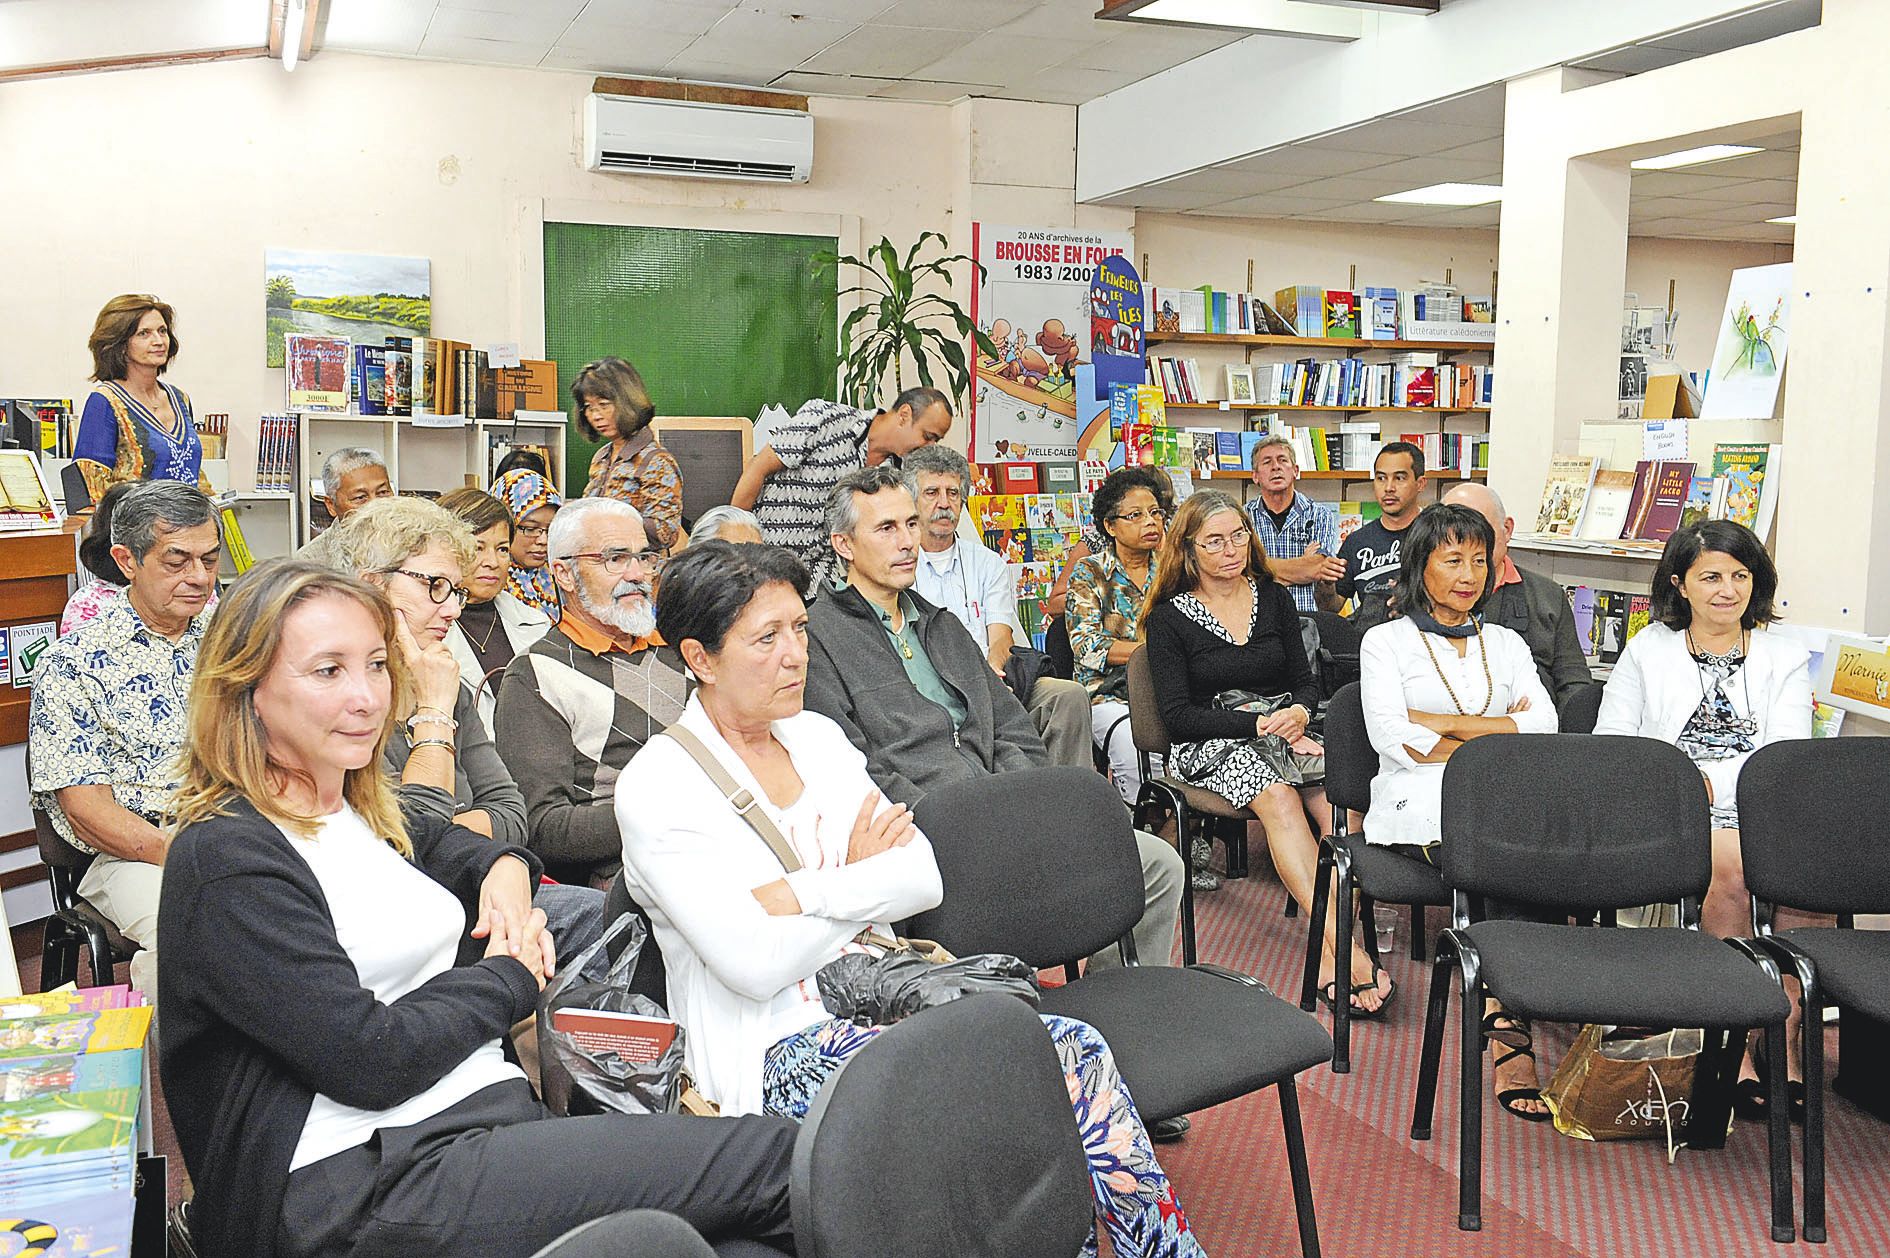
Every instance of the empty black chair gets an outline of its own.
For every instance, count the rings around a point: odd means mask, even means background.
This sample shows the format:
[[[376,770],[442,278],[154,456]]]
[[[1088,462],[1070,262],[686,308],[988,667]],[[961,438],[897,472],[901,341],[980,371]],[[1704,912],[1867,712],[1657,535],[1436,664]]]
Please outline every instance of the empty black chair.
[[[830,1079],[810,1107],[795,1146],[790,1173],[791,1212],[799,1258],[957,1258],[961,1256],[1070,1255],[1080,1250],[1095,1216],[1089,1174],[1061,1066],[1045,1026],[1028,1004],[1009,996],[985,994],[920,1012],[881,1033]]]
[[[617,1213],[583,1224],[536,1252],[531,1258],[713,1258],[716,1252],[689,1223],[674,1215],[655,1210],[634,1210]]]
[[[1332,806],[1332,834],[1321,839],[1314,887],[1336,880],[1332,903],[1350,907],[1355,888],[1360,896],[1356,921],[1362,923],[1367,950],[1378,964],[1372,909],[1375,902],[1410,905],[1411,958],[1424,959],[1426,931],[1424,906],[1451,903],[1441,873],[1430,864],[1367,842],[1364,833],[1350,834],[1346,810],[1366,813],[1379,761],[1366,727],[1358,683],[1350,683],[1339,690],[1328,707],[1325,728],[1327,798]],[[1315,1008],[1317,978],[1328,909],[1326,897],[1318,896],[1311,912],[1300,1007],[1309,1012]],[[1332,1072],[1349,1073],[1349,1038],[1352,1018],[1346,981],[1335,982]],[[1335,981],[1348,975],[1355,915],[1341,911],[1335,925]]]
[[[1585,734],[1592,733],[1597,722],[1605,687],[1598,682],[1573,689],[1562,701],[1558,708],[1558,729],[1566,734]]]
[[[1266,1087],[1277,1087],[1303,1254],[1318,1255],[1317,1231],[1293,1077],[1330,1057],[1331,1041],[1316,1020],[1274,996],[1252,977],[1216,966],[1140,966],[1129,934],[1144,909],[1140,865],[1130,824],[1112,787],[1088,771],[1057,766],[980,778],[933,791],[919,802],[914,818],[935,849],[944,887],[943,904],[908,923],[908,933],[937,940],[955,953],[1002,952],[1021,957],[1038,969],[1066,966],[1113,942],[1122,949],[1125,967],[1105,969],[1044,993],[1042,1010],[1088,1023],[1103,1035],[1146,1123],[1209,1107]]]
[[[129,960],[139,949],[78,892],[78,886],[94,858],[59,837],[47,812],[34,807],[33,812],[38,849],[49,876],[54,913],[44,920],[40,988],[47,991],[78,979],[81,943],[89,957],[94,985],[112,985],[116,963]]]
[[[1558,1022],[1706,1028],[1705,1048],[1698,1061],[1686,1140],[1695,1149],[1721,1146],[1725,1139],[1730,1091],[1747,1029],[1763,1027],[1768,1050],[1772,1240],[1794,1240],[1784,1062],[1786,1003],[1775,964],[1748,940],[1719,941],[1697,930],[1699,907],[1712,875],[1709,809],[1702,777],[1689,759],[1668,742],[1619,736],[1518,734],[1475,739],[1457,750],[1446,765],[1442,805],[1442,875],[1452,892],[1454,925],[1439,935],[1411,1136],[1429,1140],[1453,967],[1460,978],[1462,1044],[1459,1228],[1480,1229],[1483,1080],[1483,998],[1491,995],[1512,1015]],[[1614,929],[1508,920],[1469,921],[1471,897],[1565,906],[1578,915],[1652,903],[1679,903],[1681,928]]]
[[[1803,992],[1802,1057],[1805,1076],[1804,1175],[1804,1237],[1809,1241],[1825,1241],[1823,1129],[1823,1010],[1829,1004],[1890,1022],[1890,932],[1854,930],[1855,914],[1890,912],[1890,821],[1869,802],[1878,799],[1890,774],[1890,742],[1874,738],[1780,742],[1761,748],[1743,765],[1738,782],[1741,845],[1747,886],[1754,899],[1755,928],[1761,942],[1799,977]],[[1779,905],[1838,917],[1836,927],[1804,927],[1773,933],[1773,912]],[[1845,1071],[1878,1071],[1883,1063],[1852,1064],[1846,1056]]]
[[[1183,884],[1181,921],[1184,964],[1193,965],[1197,960],[1192,843],[1197,823],[1204,838],[1218,822],[1230,823],[1224,831],[1227,848],[1227,875],[1234,878],[1246,875],[1245,823],[1258,818],[1249,807],[1232,803],[1216,793],[1172,775],[1152,773],[1152,756],[1167,756],[1171,745],[1159,708],[1146,650],[1138,647],[1127,663],[1128,696],[1132,736],[1140,763],[1144,795],[1159,798],[1173,811],[1178,846],[1190,876]]]
[[[1066,619],[1061,615],[1046,617],[1044,629],[1045,639],[1044,651],[1050,662],[1050,672],[1055,676],[1065,680],[1073,679],[1075,662]]]
[[[1351,619],[1333,612],[1315,611],[1301,613],[1302,619],[1310,620],[1318,630],[1318,649],[1312,660],[1324,697],[1329,700],[1344,686],[1360,680],[1360,653],[1364,630]]]

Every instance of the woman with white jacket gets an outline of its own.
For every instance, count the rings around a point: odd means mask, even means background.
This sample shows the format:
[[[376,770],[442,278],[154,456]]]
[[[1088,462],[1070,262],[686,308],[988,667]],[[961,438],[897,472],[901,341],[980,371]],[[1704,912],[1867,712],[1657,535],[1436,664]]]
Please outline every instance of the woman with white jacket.
[[[623,771],[616,788],[616,813],[623,836],[626,888],[648,911],[667,966],[670,1012],[686,1030],[686,1062],[698,1087],[727,1114],[770,1113],[802,1118],[826,1079],[878,1032],[830,1017],[816,988],[815,973],[843,954],[871,949],[861,936],[940,904],[943,892],[932,849],[904,806],[884,800],[867,774],[865,759],[833,721],[802,709],[807,658],[806,569],[790,552],[774,547],[716,541],[690,546],[665,568],[657,629],[682,655],[700,685],[671,731],[691,736],[735,790],[727,795],[682,741],[653,737]],[[1101,1217],[1118,1255],[1203,1255],[1159,1165],[1108,1047],[1093,1027],[1045,1015],[1070,1087]],[[731,800],[741,797],[778,832],[801,868],[792,872]]]
[[[477,710],[489,738],[492,734],[498,676],[516,655],[525,651],[549,629],[551,621],[546,614],[506,590],[515,525],[506,505],[493,495],[473,487],[462,487],[440,496],[439,505],[456,515],[472,530],[475,547],[474,564],[465,577],[469,598],[446,640],[463,680],[475,693]]]
[[[1700,769],[1712,809],[1713,875],[1700,917],[1703,930],[1724,939],[1750,934],[1750,901],[1743,877],[1736,793],[1739,772],[1752,753],[1771,742],[1812,736],[1813,703],[1807,650],[1765,628],[1773,619],[1778,573],[1760,541],[1748,528],[1730,521],[1709,521],[1682,528],[1669,539],[1653,578],[1651,622],[1629,643],[1607,683],[1594,733],[1644,736],[1676,744]],[[1755,1117],[1763,1113],[1763,1094],[1749,1053],[1737,1093],[1742,1112]],[[1793,1081],[1794,1098],[1802,1094],[1802,1083]],[[1787,1036],[1794,1050],[1799,1042],[1795,1032]]]

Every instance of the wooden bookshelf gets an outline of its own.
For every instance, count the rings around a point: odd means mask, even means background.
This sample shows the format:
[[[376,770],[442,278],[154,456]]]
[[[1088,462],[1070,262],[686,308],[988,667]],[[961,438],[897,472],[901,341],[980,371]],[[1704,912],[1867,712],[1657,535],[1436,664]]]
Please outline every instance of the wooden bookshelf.
[[[1493,343],[1485,341],[1425,340],[1370,340],[1354,338],[1320,338],[1257,334],[1199,333],[1178,333],[1151,334],[1146,338],[1149,347],[1165,344],[1205,344],[1231,346],[1400,351],[1493,351]]]
[[[1373,471],[1361,469],[1315,470],[1299,471],[1299,479],[1313,481],[1370,482],[1373,477]],[[1427,479],[1439,481],[1471,480],[1482,481],[1487,479],[1487,472],[1483,470],[1460,472],[1455,469],[1432,469],[1427,474]],[[1210,479],[1251,481],[1251,473],[1247,471],[1217,470],[1210,474]]]
[[[1218,402],[1200,403],[1164,402],[1164,408],[1171,411],[1212,412],[1220,411],[1248,413],[1296,412],[1347,414],[1402,414],[1425,415],[1489,414],[1491,407],[1431,407],[1397,406],[1357,407],[1292,404],[1221,406]]]

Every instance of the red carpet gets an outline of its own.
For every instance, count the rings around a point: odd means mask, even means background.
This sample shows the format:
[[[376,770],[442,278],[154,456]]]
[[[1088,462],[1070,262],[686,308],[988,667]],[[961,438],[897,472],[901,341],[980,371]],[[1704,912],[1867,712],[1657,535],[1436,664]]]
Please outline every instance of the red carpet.
[[[1664,1146],[1649,1141],[1594,1145],[1509,1117],[1484,1096],[1485,1172],[1482,1232],[1456,1229],[1456,1011],[1453,1003],[1432,1141],[1408,1139],[1429,968],[1410,961],[1401,923],[1398,957],[1390,964],[1399,987],[1389,1019],[1353,1024],[1353,1074],[1335,1077],[1323,1066],[1301,1076],[1299,1088],[1322,1241],[1326,1254],[1452,1258],[1459,1255],[1579,1255],[1610,1258],[1668,1258],[1673,1255],[1740,1256],[1791,1252],[1770,1241],[1763,1126],[1738,1123],[1723,1151],[1682,1151],[1669,1167]],[[1271,1092],[1196,1115],[1190,1136],[1158,1150],[1197,1231],[1214,1258],[1297,1254],[1298,1247],[1277,1108]],[[1890,1127],[1827,1093],[1828,1244],[1801,1251],[1836,1258],[1890,1253]],[[1282,917],[1283,891],[1267,871],[1197,898],[1201,958],[1258,975],[1279,994],[1295,999],[1306,936],[1305,917]],[[1545,1081],[1572,1038],[1573,1028],[1541,1027],[1537,1045]],[[1827,1071],[1836,1072],[1836,1035],[1827,1039]]]

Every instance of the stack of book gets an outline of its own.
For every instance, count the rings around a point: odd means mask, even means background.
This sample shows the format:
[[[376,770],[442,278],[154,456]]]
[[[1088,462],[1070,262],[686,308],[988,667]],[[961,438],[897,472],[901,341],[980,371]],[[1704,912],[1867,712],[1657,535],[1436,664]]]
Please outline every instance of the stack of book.
[[[25,1254],[127,1253],[130,1247],[144,1044],[152,1016],[141,995],[124,986],[7,997],[0,1004],[0,1214],[18,1234],[27,1226]]]
[[[557,365],[549,360],[520,359],[517,366],[492,367],[488,353],[468,343],[440,338],[389,336],[379,343],[354,343],[345,338],[289,334],[284,339],[287,404],[289,411],[506,420],[519,411],[559,411]]]
[[[1100,460],[1035,462],[982,463],[973,465],[973,493],[967,506],[986,546],[1004,560],[1015,584],[1019,627],[1041,649],[1044,623],[1041,601],[1046,597],[1089,521],[1093,491],[1108,473]]]
[[[296,416],[288,414],[259,416],[255,488],[258,493],[293,493],[296,472],[298,432]]]
[[[1583,585],[1565,586],[1575,618],[1577,636],[1591,665],[1616,663],[1628,642],[1647,626],[1651,618],[1651,599],[1649,595],[1610,589],[1596,589]]]
[[[1428,280],[1409,291],[1371,285],[1354,289],[1328,289],[1321,285],[1294,285],[1278,289],[1271,304],[1251,294],[1222,292],[1209,286],[1190,289],[1152,287],[1149,322],[1155,336],[1198,333],[1221,334],[1257,334],[1332,339],[1393,340],[1402,336],[1413,339],[1449,339],[1452,332],[1466,340],[1490,340],[1489,331],[1473,331],[1464,325],[1494,324],[1494,299],[1466,294],[1447,284]]]

